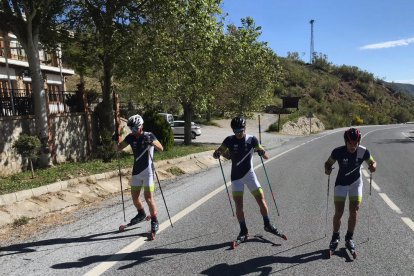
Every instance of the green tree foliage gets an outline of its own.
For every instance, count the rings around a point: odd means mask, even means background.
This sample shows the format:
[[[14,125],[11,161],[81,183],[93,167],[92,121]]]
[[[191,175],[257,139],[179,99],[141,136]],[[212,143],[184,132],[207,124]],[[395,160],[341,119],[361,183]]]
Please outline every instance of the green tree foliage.
[[[160,116],[157,112],[151,110],[144,113],[143,117],[144,123],[144,130],[147,131],[152,132],[157,138],[163,146],[165,151],[172,149],[174,145],[174,138],[172,130],[170,124],[166,121],[164,117]]]
[[[15,148],[18,154],[20,154],[23,158],[27,158],[29,162],[32,175],[32,178],[34,178],[33,160],[35,160],[38,158],[40,149],[41,147],[41,142],[39,138],[35,136],[25,135],[27,134],[23,134],[19,136],[19,137],[13,144],[13,148]]]
[[[272,50],[268,48],[266,43],[257,41],[261,33],[261,27],[256,26],[255,22],[250,16],[241,20],[241,28],[229,24],[225,42],[225,47],[226,51],[224,56],[226,67],[225,73],[226,75],[225,80],[222,85],[217,91],[218,93],[216,103],[218,108],[227,110],[231,114],[242,114],[249,115],[254,111],[260,110],[269,103],[281,77],[281,69],[278,59]]]
[[[212,76],[213,50],[218,41],[220,25],[216,16],[220,14],[219,1],[213,0],[204,0],[184,1],[174,0],[172,1],[160,1],[156,4],[150,1],[147,6],[148,16],[145,26],[134,30],[137,40],[131,42],[131,52],[124,58],[126,75],[136,84],[142,84],[138,92],[140,101],[145,101],[151,104],[155,102],[178,103],[184,111],[185,129],[185,144],[191,144],[191,123],[193,114],[197,111],[206,111],[211,95],[211,90],[214,85],[215,80]]]

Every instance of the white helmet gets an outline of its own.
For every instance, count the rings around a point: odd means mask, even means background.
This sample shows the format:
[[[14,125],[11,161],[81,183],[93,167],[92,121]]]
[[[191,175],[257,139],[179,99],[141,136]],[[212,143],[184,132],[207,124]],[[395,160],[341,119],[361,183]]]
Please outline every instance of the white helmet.
[[[141,128],[144,123],[144,121],[141,116],[137,114],[132,116],[128,119],[127,126],[132,130],[134,128],[138,130],[140,128]]]

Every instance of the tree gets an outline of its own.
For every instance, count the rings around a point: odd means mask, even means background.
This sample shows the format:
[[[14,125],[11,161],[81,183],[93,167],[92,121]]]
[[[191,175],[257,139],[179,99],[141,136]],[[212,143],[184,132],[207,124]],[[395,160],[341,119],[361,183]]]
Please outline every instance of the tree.
[[[84,43],[93,46],[98,62],[94,67],[102,69],[101,87],[102,85],[102,99],[100,117],[100,129],[101,133],[114,132],[113,93],[113,82],[114,72],[118,59],[123,55],[125,42],[129,39],[130,35],[131,25],[145,20],[145,16],[143,13],[144,6],[150,0],[84,0],[82,1],[77,1],[68,15],[71,23],[71,28],[76,29],[84,39]]]
[[[13,148],[17,149],[18,154],[22,155],[23,158],[27,158],[29,162],[32,176],[33,179],[34,177],[33,160],[34,160],[38,157],[38,153],[40,149],[41,145],[41,143],[38,137],[36,136],[32,136],[24,134],[23,134],[19,136],[19,138],[13,144]]]
[[[218,41],[218,36],[221,31],[221,27],[216,16],[220,14],[219,1],[213,0],[203,0],[185,1],[176,0],[172,1],[159,1],[155,6],[153,2],[147,4],[147,20],[142,29],[137,31],[137,35],[141,40],[131,45],[131,52],[128,56],[130,63],[136,66],[126,66],[134,71],[127,74],[136,83],[142,84],[141,93],[142,101],[148,101],[152,103],[157,100],[168,101],[177,101],[182,107],[184,111],[185,129],[184,144],[191,144],[191,123],[193,114],[197,111],[206,110],[208,101],[212,97],[211,90],[216,80],[211,78],[213,50]]]
[[[46,96],[43,84],[44,82],[40,68],[39,51],[39,43],[41,42],[45,45],[54,45],[59,35],[63,35],[64,31],[59,28],[60,24],[61,16],[64,12],[67,4],[67,0],[39,0],[35,1],[15,0],[2,0],[0,3],[0,26],[3,31],[13,33],[21,44],[27,55],[31,79],[32,79],[32,88],[35,116],[36,132],[41,141],[42,145],[41,156],[40,155],[41,166],[45,166],[49,164],[50,160],[50,155],[48,143],[49,138],[48,118],[46,102]]]
[[[280,80],[281,69],[277,57],[272,50],[268,47],[266,43],[258,41],[261,28],[256,26],[252,18],[248,17],[241,20],[242,26],[238,28],[234,25],[229,25],[227,32],[226,47],[227,51],[225,61],[227,72],[226,81],[219,91],[218,104],[221,108],[228,111],[233,115],[239,114],[250,115],[251,112],[259,110],[271,100],[276,87]]]

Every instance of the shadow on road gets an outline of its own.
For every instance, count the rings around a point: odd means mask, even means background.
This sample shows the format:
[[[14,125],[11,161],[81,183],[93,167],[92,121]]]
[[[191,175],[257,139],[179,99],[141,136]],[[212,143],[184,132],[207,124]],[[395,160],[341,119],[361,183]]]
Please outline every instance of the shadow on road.
[[[16,244],[3,247],[0,248],[0,257],[4,256],[25,253],[45,251],[37,248],[46,246],[62,244],[66,248],[73,246],[78,246],[78,243],[91,243],[117,239],[122,239],[139,236],[140,234],[127,235],[119,236],[114,236],[112,235],[120,232],[118,231],[111,231],[102,233],[94,234],[82,237],[58,238],[51,239],[32,242]],[[56,250],[59,248],[54,248],[52,249],[45,249],[48,250]],[[141,227],[136,227],[134,228],[128,229],[128,231],[137,228]],[[105,237],[107,235],[111,235],[111,236]],[[7,253],[2,254],[6,251]]]
[[[407,144],[414,143],[414,140],[412,139],[404,138],[406,139],[386,139],[376,142],[372,142],[375,144]]]
[[[244,262],[233,265],[229,265],[224,263],[214,266],[206,270],[201,272],[201,274],[208,275],[246,275],[252,273],[263,275],[278,272],[289,269],[295,266],[306,263],[318,260],[323,259],[326,252],[326,250],[319,250],[317,251],[311,252],[298,255],[292,257],[276,256],[267,256],[255,258]],[[282,263],[295,264],[289,267],[276,271],[272,271],[271,265],[275,263]]]

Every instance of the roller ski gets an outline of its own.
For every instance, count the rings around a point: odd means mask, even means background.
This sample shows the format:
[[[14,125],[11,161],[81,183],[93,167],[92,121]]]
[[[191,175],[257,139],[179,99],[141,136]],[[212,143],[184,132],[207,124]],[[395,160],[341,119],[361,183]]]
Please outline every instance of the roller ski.
[[[355,244],[353,240],[351,239],[349,239],[345,241],[345,246],[349,251],[353,257],[353,259],[356,259],[357,258],[357,254],[355,248]]]
[[[242,243],[248,240],[249,236],[249,234],[247,232],[245,233],[240,232],[236,239],[237,240],[232,241],[231,245],[231,249],[234,249]]]
[[[151,230],[149,239],[151,240],[155,240],[156,233],[158,232],[159,226],[158,221],[156,220],[151,220]]]
[[[275,226],[268,224],[270,225],[265,225],[264,228],[265,231],[273,234],[285,240],[287,240],[287,239],[286,235],[283,234],[279,232]]]
[[[329,248],[328,257],[331,258],[338,246],[340,240],[339,236],[338,238],[333,238],[330,243]]]
[[[125,231],[125,229],[129,227],[139,223],[145,220],[147,221],[151,219],[151,217],[149,214],[147,217],[145,213],[141,214],[138,214],[133,218],[131,220],[128,224],[124,225],[120,225],[119,228],[119,232],[121,232]]]

